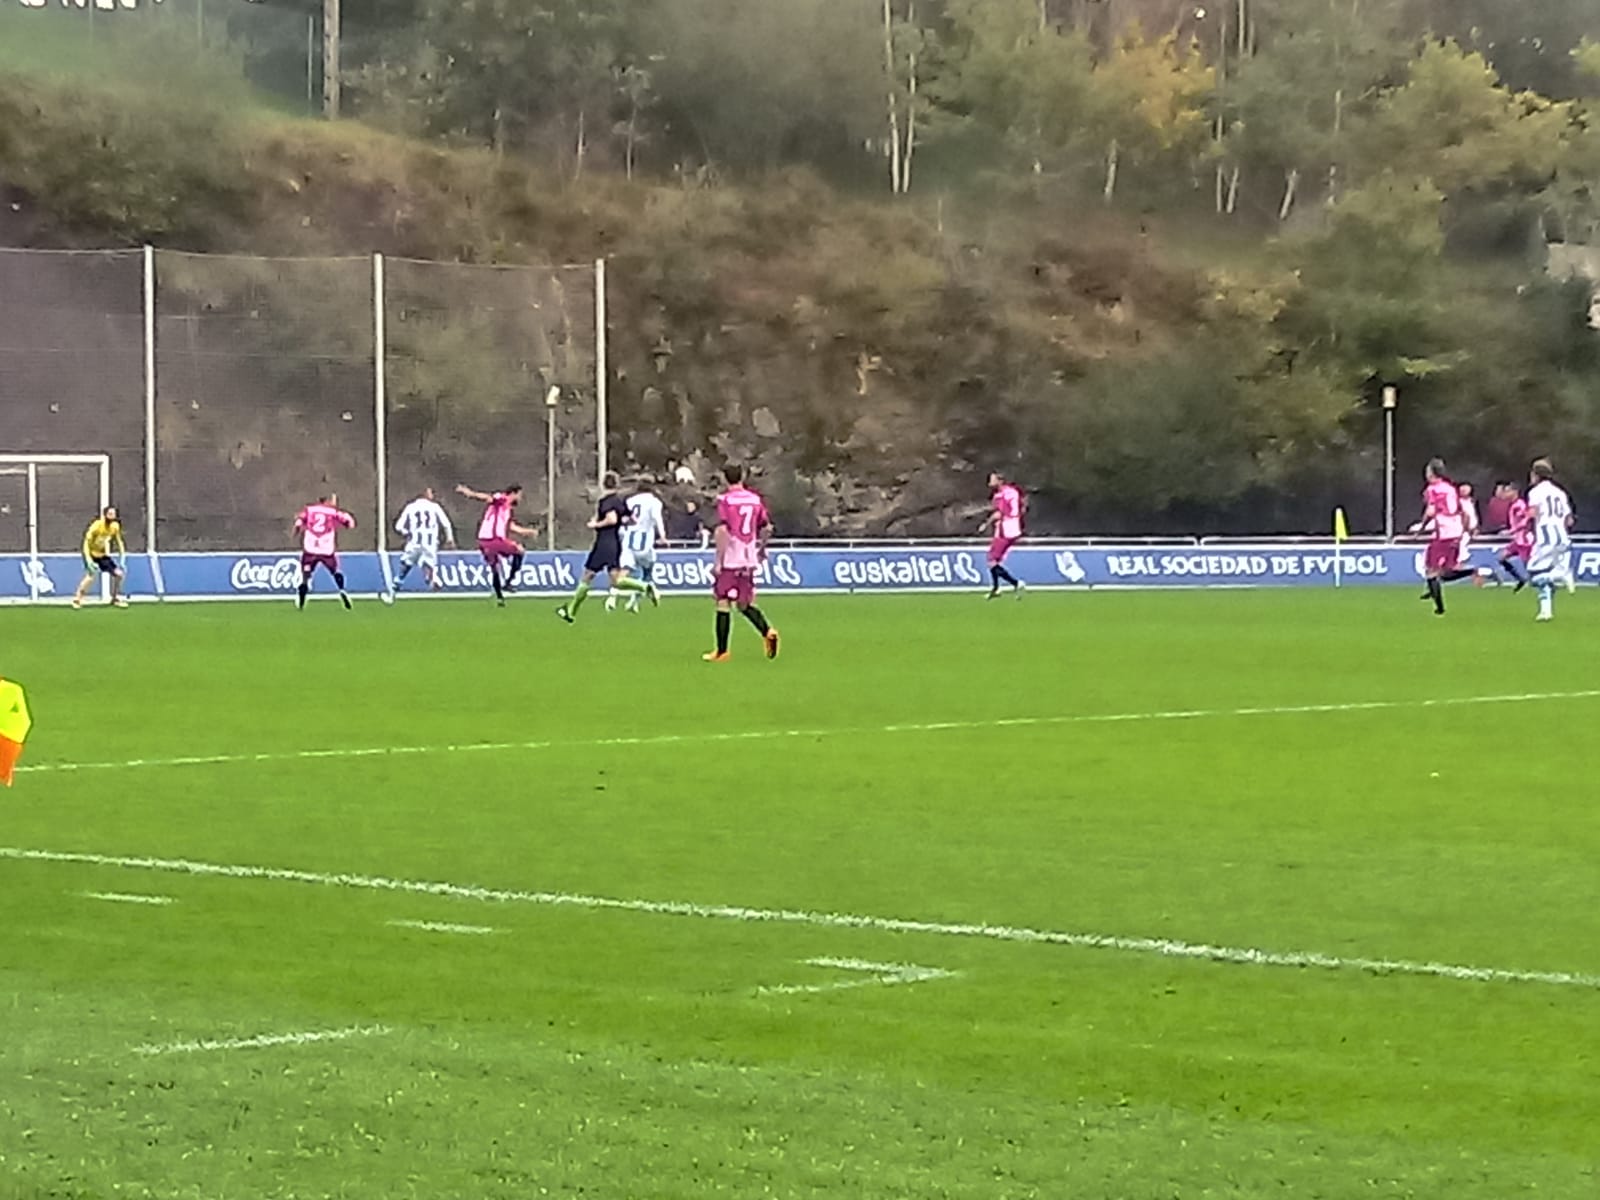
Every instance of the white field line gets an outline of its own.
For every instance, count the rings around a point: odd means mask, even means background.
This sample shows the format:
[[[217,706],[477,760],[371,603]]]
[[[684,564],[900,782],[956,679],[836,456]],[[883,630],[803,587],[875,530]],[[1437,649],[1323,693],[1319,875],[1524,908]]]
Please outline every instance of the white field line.
[[[174,904],[176,899],[166,896],[112,892],[84,892],[79,894],[84,898],[112,902],[156,906],[164,906]]]
[[[437,922],[418,920],[391,920],[387,924],[393,927],[429,932],[455,934],[486,935],[498,932],[494,927],[478,925]]]
[[[868,973],[870,977],[813,985],[775,985],[758,988],[757,992],[764,995],[813,994],[879,985],[887,986],[916,983],[955,977],[959,972],[910,964],[873,962],[857,959],[819,957],[804,960],[805,965],[831,969]]]
[[[594,739],[456,743],[371,747],[346,747],[134,759],[118,761],[41,763],[16,767],[17,772],[42,774],[109,770],[247,764],[484,752],[534,752],[547,750],[696,745],[719,743],[1059,726],[1124,724],[1399,710],[1421,710],[1600,698],[1600,688],[1574,691],[1518,693],[1456,697],[1246,707],[973,719],[836,728],[754,730],[722,733],[692,733]]]
[[[1600,990],[1600,973],[1525,970],[1423,961],[1334,955],[1311,951],[1281,951],[1190,942],[1177,939],[1121,936],[977,923],[956,923],[856,914],[606,897],[574,893],[522,891],[344,873],[334,874],[286,868],[205,863],[200,861],[0,847],[0,859],[77,864],[210,877],[288,882],[459,899],[815,927],[976,938],[1007,942],[1056,945],[1233,964],[1340,970],[1431,977],[1463,981],[1542,984]]]
[[[150,1055],[261,1048],[289,1045],[296,1046],[320,1042],[383,1035],[392,1031],[386,1025],[354,1026],[341,1029],[255,1036],[235,1039],[202,1040],[135,1046],[132,1051],[137,1054]]]

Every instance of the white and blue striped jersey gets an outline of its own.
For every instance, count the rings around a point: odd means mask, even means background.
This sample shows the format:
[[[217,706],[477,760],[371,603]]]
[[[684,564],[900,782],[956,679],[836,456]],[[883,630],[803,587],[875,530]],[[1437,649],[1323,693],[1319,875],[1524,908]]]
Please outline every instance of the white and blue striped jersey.
[[[395,529],[407,539],[407,548],[435,551],[439,548],[441,527],[447,540],[454,541],[454,533],[452,523],[442,507],[434,501],[420,497],[411,501],[401,513],[395,524]]]
[[[1564,489],[1552,481],[1542,480],[1531,487],[1527,498],[1533,530],[1534,543],[1528,567],[1535,573],[1558,566],[1564,561],[1571,548],[1570,524],[1573,512],[1570,498]]]
[[[653,555],[658,539],[665,540],[664,507],[659,497],[650,492],[638,492],[626,501],[632,519],[624,533],[624,548],[636,555]]]

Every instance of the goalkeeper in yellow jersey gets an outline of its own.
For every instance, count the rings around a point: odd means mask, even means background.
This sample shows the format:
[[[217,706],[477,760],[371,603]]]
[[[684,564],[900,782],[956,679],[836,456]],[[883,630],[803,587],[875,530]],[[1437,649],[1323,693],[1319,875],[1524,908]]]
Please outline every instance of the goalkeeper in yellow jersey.
[[[119,559],[127,554],[117,509],[112,506],[104,509],[101,515],[86,528],[82,548],[85,567],[85,573],[75,593],[72,607],[80,608],[89,589],[97,576],[109,577],[112,604],[118,607],[127,607],[127,600],[121,593],[125,573]]]

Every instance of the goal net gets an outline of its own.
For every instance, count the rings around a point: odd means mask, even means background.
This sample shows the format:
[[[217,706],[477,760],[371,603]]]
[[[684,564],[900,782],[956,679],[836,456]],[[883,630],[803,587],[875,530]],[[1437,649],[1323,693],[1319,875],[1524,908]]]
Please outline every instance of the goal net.
[[[82,573],[81,542],[84,529],[111,502],[110,481],[111,457],[107,454],[0,455],[0,564],[0,602],[23,603],[70,599]]]

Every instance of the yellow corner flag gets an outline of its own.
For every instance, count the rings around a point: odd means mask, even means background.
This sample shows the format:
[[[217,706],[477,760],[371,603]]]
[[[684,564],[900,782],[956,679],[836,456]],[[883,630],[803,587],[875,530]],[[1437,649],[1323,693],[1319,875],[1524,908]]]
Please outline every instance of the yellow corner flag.
[[[1349,533],[1346,516],[1343,508],[1339,507],[1334,510],[1334,539],[1336,543],[1342,543],[1349,540]]]
[[[0,678],[0,782],[9,788],[12,784],[14,770],[32,723],[23,689],[16,684]]]

